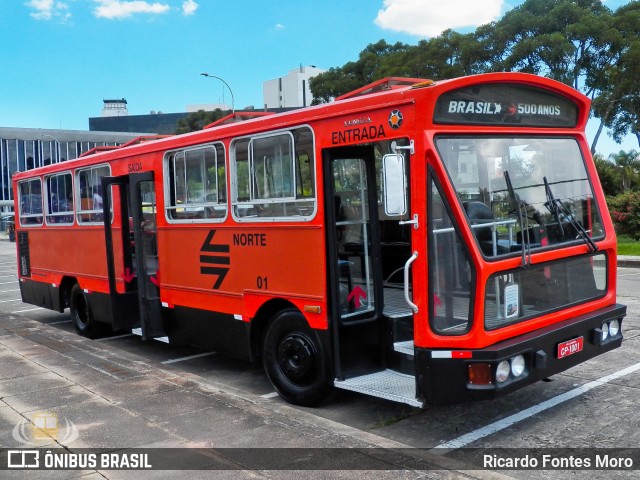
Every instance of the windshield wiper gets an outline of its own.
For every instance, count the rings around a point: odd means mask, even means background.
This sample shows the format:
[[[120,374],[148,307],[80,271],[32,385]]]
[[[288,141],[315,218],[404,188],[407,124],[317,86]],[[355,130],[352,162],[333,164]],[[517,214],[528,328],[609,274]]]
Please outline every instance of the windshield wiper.
[[[555,220],[558,225],[560,232],[561,237],[564,237],[564,231],[560,217],[560,210],[555,198],[553,194],[546,176],[543,177],[545,189],[546,196],[547,200],[544,205],[553,215]]]
[[[521,232],[522,258],[522,266],[525,267],[529,266],[530,250],[528,220],[526,209],[526,203],[518,198],[515,193],[510,177],[509,172],[505,169],[504,174],[508,192],[513,206],[517,213]],[[525,231],[524,217],[527,219],[527,227]],[[523,209],[525,209],[525,214],[523,219]],[[526,236],[526,242],[525,239],[525,234]]]
[[[544,205],[554,216],[560,228],[561,235],[564,236],[564,232],[560,218],[560,212],[567,218],[578,234],[585,242],[589,246],[590,251],[594,252],[598,250],[598,247],[583,226],[578,222],[573,214],[564,204],[560,199],[556,199],[553,194],[549,183],[546,177],[543,177],[547,197],[547,201]]]

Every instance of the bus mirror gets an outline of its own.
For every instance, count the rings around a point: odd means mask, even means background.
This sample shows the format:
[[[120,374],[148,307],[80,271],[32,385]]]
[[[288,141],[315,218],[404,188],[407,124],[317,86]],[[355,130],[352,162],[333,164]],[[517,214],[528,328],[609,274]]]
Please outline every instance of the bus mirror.
[[[406,197],[407,199],[407,192],[404,157],[400,152],[393,154],[388,154],[383,157],[384,195],[384,203],[385,213],[390,216],[401,216],[406,214],[407,206]]]

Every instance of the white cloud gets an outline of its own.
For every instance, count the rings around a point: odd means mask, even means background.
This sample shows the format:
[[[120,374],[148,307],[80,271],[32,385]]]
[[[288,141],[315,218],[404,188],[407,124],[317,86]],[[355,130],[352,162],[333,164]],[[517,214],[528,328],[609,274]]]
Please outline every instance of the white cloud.
[[[111,0],[93,0],[98,4],[94,10],[94,15],[98,18],[112,19],[129,17],[135,14],[143,13],[150,14],[160,14],[168,12],[171,8],[168,4],[157,2],[150,3],[150,2],[138,0],[133,1]]]
[[[285,28],[285,26],[283,24],[279,23],[277,23],[274,28],[277,30],[284,30]]]
[[[187,0],[182,3],[182,9],[183,15],[188,16],[193,15],[197,9],[199,5],[193,0]]]
[[[63,2],[57,2],[54,0],[31,0],[25,4],[34,10],[30,15],[32,17],[38,20],[43,20],[48,21],[56,18],[63,21],[71,17],[71,14],[67,12],[68,8],[67,4]]]
[[[383,29],[393,30],[418,36],[435,37],[445,30],[482,25],[498,19],[503,12],[504,0],[383,0],[384,5],[374,22]]]

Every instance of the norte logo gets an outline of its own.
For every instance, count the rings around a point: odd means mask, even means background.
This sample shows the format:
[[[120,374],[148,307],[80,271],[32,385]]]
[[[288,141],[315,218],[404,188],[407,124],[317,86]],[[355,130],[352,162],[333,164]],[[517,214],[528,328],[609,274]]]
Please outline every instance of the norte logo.
[[[200,261],[201,265],[200,270],[201,274],[206,275],[215,275],[218,277],[212,288],[216,290],[219,289],[230,269],[230,248],[229,244],[214,244],[213,241],[216,230],[210,230],[200,250]]]

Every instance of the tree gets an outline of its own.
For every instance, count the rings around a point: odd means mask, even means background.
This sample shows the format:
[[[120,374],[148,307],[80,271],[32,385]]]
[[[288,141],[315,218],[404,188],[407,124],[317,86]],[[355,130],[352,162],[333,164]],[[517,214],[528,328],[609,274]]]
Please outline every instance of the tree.
[[[213,111],[207,111],[201,110],[191,113],[185,117],[181,118],[177,123],[177,128],[174,134],[181,134],[201,130],[207,125],[221,118],[230,112],[224,112],[220,109],[216,109]]]
[[[593,153],[598,139],[605,126],[611,130],[611,136],[619,143],[624,135],[631,133],[635,135],[640,145],[639,125],[640,101],[640,88],[637,83],[637,79],[640,72],[640,40],[640,2],[634,1],[618,9],[614,14],[612,26],[609,32],[609,44],[613,57],[611,61],[605,64],[598,65],[594,72],[601,89],[601,95],[594,100],[593,107],[594,115],[602,120],[592,146]]]
[[[594,159],[598,175],[604,192],[606,196],[614,196],[619,194],[622,192],[619,172],[615,164],[598,154],[594,155]]]
[[[507,12],[500,20],[478,27],[474,33],[463,34],[449,30],[434,38],[422,40],[415,46],[398,43],[391,45],[382,40],[365,48],[360,54],[358,60],[330,70],[312,79],[310,85],[316,103],[322,103],[386,76],[405,76],[437,80],[492,71],[520,71],[546,76],[569,85],[590,97],[593,102],[593,115],[600,120],[600,127],[591,146],[594,153],[600,134],[606,126],[617,143],[628,133],[636,135],[640,147],[640,83],[636,79],[640,78],[640,0],[631,1],[613,12],[599,0],[526,0],[523,4]]]
[[[593,96],[598,91],[590,77],[596,64],[609,62],[611,56],[603,39],[606,38],[612,19],[611,11],[603,5],[600,0],[529,0],[510,11],[500,20],[494,24],[493,35],[495,47],[501,54],[499,61],[494,64],[494,68],[510,71],[522,71],[549,77],[581,90],[588,96]]]
[[[329,102],[334,98],[386,76],[405,75],[400,65],[394,62],[397,57],[408,50],[409,46],[400,42],[392,45],[383,40],[381,40],[374,44],[369,44],[359,55],[359,59],[355,62],[349,62],[342,67],[333,68],[310,79],[310,88],[312,92],[315,104]]]
[[[622,193],[626,192],[632,189],[636,190],[640,185],[640,161],[638,152],[634,150],[627,152],[621,150],[616,154],[611,154],[609,158],[616,166],[619,173],[619,183]]]
[[[628,235],[636,240],[640,240],[640,192],[635,192],[631,191],[616,196],[607,198],[607,202],[610,213],[615,225],[616,232],[620,235]]]

